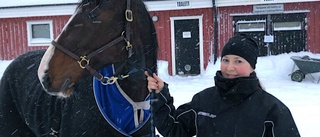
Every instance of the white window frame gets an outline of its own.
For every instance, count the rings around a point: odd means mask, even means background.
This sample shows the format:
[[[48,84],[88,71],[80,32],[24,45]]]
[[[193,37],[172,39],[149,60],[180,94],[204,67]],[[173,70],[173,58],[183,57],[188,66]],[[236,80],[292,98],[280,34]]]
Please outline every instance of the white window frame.
[[[253,21],[238,21],[237,24],[237,32],[261,32],[265,31],[266,27],[266,20],[257,20]],[[262,27],[260,28],[256,28],[244,29],[240,28],[240,25],[243,24],[252,24],[250,23],[261,24],[262,24]]]
[[[25,22],[27,23],[27,34],[28,42],[28,46],[47,46],[51,45],[51,41],[53,40],[53,21],[51,20],[43,20],[39,21],[39,20],[37,21],[29,21]],[[47,24],[49,25],[50,37],[51,38],[32,38],[32,25],[36,25],[34,24]]]
[[[274,31],[289,31],[298,30],[302,30],[302,22],[296,21],[292,21],[294,22],[273,22],[273,27]],[[295,23],[299,26],[279,26],[281,27],[277,26],[277,24],[281,24],[282,23]]]

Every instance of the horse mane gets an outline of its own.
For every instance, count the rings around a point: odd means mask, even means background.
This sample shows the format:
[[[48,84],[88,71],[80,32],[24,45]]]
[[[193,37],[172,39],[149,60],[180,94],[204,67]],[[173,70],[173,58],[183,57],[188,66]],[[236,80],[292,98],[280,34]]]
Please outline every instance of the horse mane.
[[[144,54],[146,59],[149,59],[149,62],[146,62],[146,67],[151,69],[151,71],[156,73],[157,71],[157,57],[158,53],[157,52],[158,48],[158,44],[156,32],[155,27],[149,13],[147,8],[142,0],[135,0],[133,4],[136,4],[132,7],[136,7],[137,9],[134,14],[137,14],[139,19],[140,19],[138,24],[140,25],[140,28],[144,28],[149,27],[149,28],[145,30],[150,30],[151,32],[147,33],[149,32],[145,33],[144,31],[140,31],[144,34],[140,34],[146,36],[150,41],[150,43],[145,44],[144,47]],[[154,65],[152,66],[147,66],[149,65]],[[145,35],[148,34],[147,36]]]

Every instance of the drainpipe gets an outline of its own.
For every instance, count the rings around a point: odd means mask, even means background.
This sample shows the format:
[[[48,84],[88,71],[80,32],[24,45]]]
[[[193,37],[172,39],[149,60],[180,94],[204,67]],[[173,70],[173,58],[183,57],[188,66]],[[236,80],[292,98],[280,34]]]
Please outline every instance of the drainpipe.
[[[271,24],[271,16],[272,15],[268,14],[267,19],[267,36],[271,36],[271,26],[270,28]],[[270,46],[271,46],[269,42],[267,44],[266,42],[267,50],[267,56],[270,56],[271,54]]]
[[[218,23],[217,16],[218,12],[217,14],[216,0],[212,0],[213,5],[212,9],[213,7],[214,21],[214,26],[213,30],[214,28],[213,37],[213,44],[214,54],[213,52],[214,56],[214,64],[215,64],[217,60],[218,48]]]

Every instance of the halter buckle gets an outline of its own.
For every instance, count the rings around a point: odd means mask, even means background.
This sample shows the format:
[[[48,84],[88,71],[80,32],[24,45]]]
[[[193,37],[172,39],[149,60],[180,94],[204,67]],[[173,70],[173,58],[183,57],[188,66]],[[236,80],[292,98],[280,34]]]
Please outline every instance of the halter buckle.
[[[131,42],[126,40],[127,46],[126,45],[126,50],[128,50],[132,49],[132,44],[130,43]]]
[[[85,66],[89,65],[90,61],[90,59],[87,59],[86,56],[81,56],[79,61],[77,61],[79,65],[82,69],[85,69]]]
[[[130,22],[134,21],[133,20],[133,16],[132,11],[127,9],[125,12],[125,16],[127,21]]]
[[[113,76],[111,77],[110,78],[105,76],[104,79],[107,79],[105,81],[101,81],[101,84],[104,85],[110,85],[115,83],[118,79],[118,78]]]

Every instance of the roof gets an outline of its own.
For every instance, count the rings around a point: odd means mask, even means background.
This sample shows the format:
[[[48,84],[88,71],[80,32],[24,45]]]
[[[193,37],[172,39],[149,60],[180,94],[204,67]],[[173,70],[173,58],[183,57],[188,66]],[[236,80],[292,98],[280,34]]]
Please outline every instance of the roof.
[[[0,0],[0,9],[7,8],[11,8],[30,7],[43,6],[62,5],[73,5],[78,3],[82,0],[7,0],[5,3],[4,0]],[[186,0],[182,1],[172,0],[144,0],[144,1],[149,8],[155,8],[158,10],[168,10],[169,7],[173,10],[177,8],[179,8],[177,4],[179,2],[188,2],[189,4],[188,8],[201,8],[212,7],[212,0]]]
[[[73,14],[75,9],[77,5],[81,0],[9,0],[3,1],[5,0],[0,0],[0,18],[10,18],[23,17],[46,16],[71,15]],[[186,9],[211,8],[213,5],[213,1],[215,1],[217,7],[232,6],[246,5],[269,4],[284,3],[301,2],[320,1],[320,0],[249,0],[191,0],[144,0],[148,10],[151,11],[179,10]]]
[[[4,0],[0,0],[0,18],[11,18],[24,17],[47,16],[70,15],[72,15],[77,5],[81,0],[7,0],[5,3]],[[168,0],[146,1],[143,2],[146,4],[148,10],[151,11],[175,10],[187,9],[208,8],[212,8],[212,0],[178,0],[180,1],[174,0]]]
[[[33,6],[48,5],[60,5],[71,4],[75,4],[79,3],[79,0],[5,0],[0,0],[0,8],[4,8],[21,7]]]
[[[57,5],[76,4],[78,3],[82,0],[5,0],[0,0],[0,10],[1,8],[20,7],[32,6],[47,5]],[[216,7],[229,6],[249,5],[260,4],[267,4],[284,3],[301,2],[305,2],[320,1],[320,0],[214,0],[216,3]],[[168,6],[168,4],[170,4],[174,3],[176,7],[178,1],[179,2],[186,2],[195,3],[197,7],[199,4],[205,4],[204,7],[208,7],[212,6],[212,4],[213,0],[144,0],[146,2],[144,3],[149,3],[154,4],[153,7],[158,7],[157,9],[162,8],[160,7]],[[163,10],[165,9],[161,9],[159,10]]]

